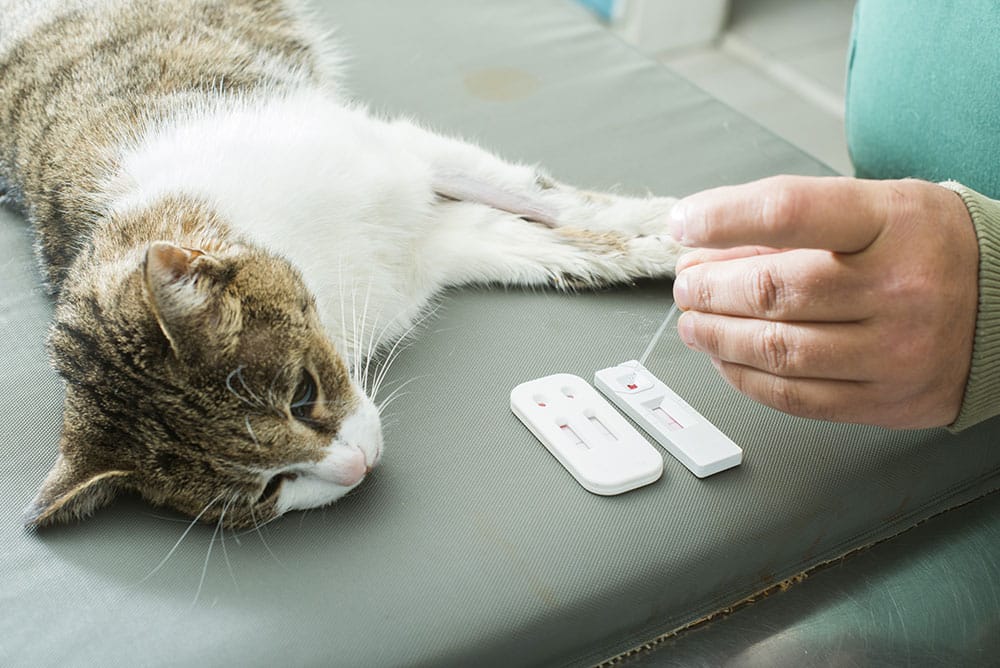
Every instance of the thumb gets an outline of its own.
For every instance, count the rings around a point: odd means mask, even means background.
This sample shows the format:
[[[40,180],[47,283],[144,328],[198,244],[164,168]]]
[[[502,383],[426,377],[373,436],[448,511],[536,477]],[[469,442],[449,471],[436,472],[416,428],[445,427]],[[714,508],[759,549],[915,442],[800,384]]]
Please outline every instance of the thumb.
[[[878,236],[887,220],[884,183],[843,177],[814,177],[778,176],[742,185],[723,187],[697,193],[679,201],[670,211],[670,232],[681,245],[714,248],[727,248],[750,245],[777,248],[813,248],[845,253],[857,252],[867,248]]]

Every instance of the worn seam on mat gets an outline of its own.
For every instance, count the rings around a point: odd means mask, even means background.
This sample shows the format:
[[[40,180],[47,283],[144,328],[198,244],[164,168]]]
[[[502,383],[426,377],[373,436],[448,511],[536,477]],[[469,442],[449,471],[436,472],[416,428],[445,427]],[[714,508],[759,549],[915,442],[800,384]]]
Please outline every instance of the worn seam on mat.
[[[903,534],[926,521],[1000,491],[1000,485],[996,485],[977,496],[923,517],[919,517],[931,507],[940,502],[992,479],[1000,477],[1000,469],[995,469],[990,472],[961,484],[954,485],[939,493],[917,508],[892,522],[861,532],[839,542],[824,552],[833,556],[808,561],[804,560],[797,562],[786,570],[787,574],[776,583],[762,589],[738,594],[735,600],[729,595],[719,595],[709,600],[703,608],[712,611],[697,615],[690,621],[674,626],[674,620],[668,623],[671,629],[610,657],[605,654],[603,659],[582,658],[577,660],[601,668],[616,665],[636,654],[652,648],[690,629],[772,594],[779,589],[784,590],[805,579],[811,574],[829,565]],[[881,530],[901,525],[905,527],[885,537],[867,542]],[[597,652],[588,652],[589,657],[602,656]],[[563,665],[580,665],[576,660]],[[852,547],[842,553],[846,545]],[[914,517],[921,518],[914,522]]]

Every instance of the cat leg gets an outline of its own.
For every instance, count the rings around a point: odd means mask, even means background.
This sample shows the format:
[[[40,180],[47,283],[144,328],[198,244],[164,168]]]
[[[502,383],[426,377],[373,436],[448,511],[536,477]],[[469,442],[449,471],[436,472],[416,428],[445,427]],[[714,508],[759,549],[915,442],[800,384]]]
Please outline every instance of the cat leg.
[[[515,214],[480,203],[444,199],[434,205],[432,230],[422,241],[416,255],[424,261],[424,270],[434,283],[441,286],[474,283],[499,283],[511,285],[546,285],[560,288],[587,287],[631,282],[637,279],[672,276],[681,247],[666,234],[638,236],[616,230],[598,230],[563,224],[553,226],[526,220]]]
[[[633,281],[640,278],[672,276],[681,248],[669,235],[666,222],[675,198],[636,198],[588,192],[559,183],[535,167],[508,162],[475,145],[435,134],[403,120],[388,124],[395,145],[402,146],[428,166],[437,202],[432,208],[432,221],[416,255],[424,259],[436,285],[493,282],[525,285],[590,286]]]
[[[536,167],[510,163],[473,144],[435,134],[406,121],[397,121],[389,125],[397,141],[429,166],[434,190],[439,196],[454,200],[479,203],[553,228],[568,225],[582,229],[601,232],[613,231],[632,236],[665,235],[667,214],[676,199],[663,197],[637,198],[585,191],[558,182]]]

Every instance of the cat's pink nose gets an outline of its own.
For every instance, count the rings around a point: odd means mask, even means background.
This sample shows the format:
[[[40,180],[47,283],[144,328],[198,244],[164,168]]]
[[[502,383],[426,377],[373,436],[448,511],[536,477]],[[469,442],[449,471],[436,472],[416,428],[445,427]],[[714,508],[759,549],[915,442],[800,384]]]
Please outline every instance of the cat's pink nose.
[[[370,470],[365,454],[359,449],[351,446],[339,448],[317,465],[315,472],[321,477],[342,486],[349,487],[356,485],[365,477]]]
[[[364,454],[359,450],[357,456],[352,458],[349,462],[347,462],[340,473],[341,480],[337,482],[345,486],[352,486],[360,482],[367,474],[369,470]]]

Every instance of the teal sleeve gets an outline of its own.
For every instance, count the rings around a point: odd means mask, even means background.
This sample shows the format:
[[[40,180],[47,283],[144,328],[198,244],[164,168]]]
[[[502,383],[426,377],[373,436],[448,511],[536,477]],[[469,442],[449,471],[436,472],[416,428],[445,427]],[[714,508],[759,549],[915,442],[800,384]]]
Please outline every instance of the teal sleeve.
[[[1000,413],[1000,201],[991,198],[1000,198],[1000,162],[994,158],[1000,151],[1000,112],[996,92],[1000,87],[1000,42],[996,37],[1000,19],[1000,4],[994,0],[967,0],[962,3],[929,2],[925,0],[859,0],[856,6],[847,77],[846,114],[847,140],[857,176],[876,179],[915,178],[942,183],[962,196],[975,226],[979,244],[979,299],[972,365],[959,415],[950,428],[956,432]]]
[[[994,200],[955,182],[947,182],[942,184],[958,193],[966,205],[974,224],[979,244],[979,290],[977,318],[971,368],[960,412],[956,420],[949,428],[956,432],[1000,413],[1000,201]]]
[[[846,135],[856,175],[867,179],[918,178],[934,182],[955,180],[992,198],[1000,198],[1000,162],[994,158],[1000,151],[1000,105],[997,94],[1000,89],[1000,3],[995,0],[964,0],[960,2],[934,2],[930,0],[858,0],[848,67],[846,106]]]

